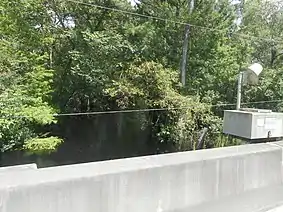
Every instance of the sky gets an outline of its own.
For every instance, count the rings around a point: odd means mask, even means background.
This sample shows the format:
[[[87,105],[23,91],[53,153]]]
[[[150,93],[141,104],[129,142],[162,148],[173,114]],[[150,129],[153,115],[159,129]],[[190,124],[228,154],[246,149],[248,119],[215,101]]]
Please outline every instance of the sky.
[[[140,2],[136,0],[135,1],[133,0],[127,0],[130,1],[132,6],[136,5],[136,2]]]

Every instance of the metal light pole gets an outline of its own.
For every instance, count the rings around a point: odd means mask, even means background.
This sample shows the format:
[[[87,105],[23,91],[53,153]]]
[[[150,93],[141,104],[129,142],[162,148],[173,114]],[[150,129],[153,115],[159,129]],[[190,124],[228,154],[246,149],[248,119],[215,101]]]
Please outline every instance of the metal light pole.
[[[237,95],[237,99],[236,110],[239,110],[241,106],[241,94],[243,79],[243,74],[245,73],[241,72],[240,72],[238,76],[238,80]]]
[[[243,84],[247,84],[254,85],[258,83],[258,77],[261,72],[262,72],[263,68],[260,64],[256,63],[255,63],[248,67],[249,68],[245,71],[241,71],[238,76],[238,80],[237,95],[237,99],[236,110],[240,110],[241,106],[241,96],[242,86]]]

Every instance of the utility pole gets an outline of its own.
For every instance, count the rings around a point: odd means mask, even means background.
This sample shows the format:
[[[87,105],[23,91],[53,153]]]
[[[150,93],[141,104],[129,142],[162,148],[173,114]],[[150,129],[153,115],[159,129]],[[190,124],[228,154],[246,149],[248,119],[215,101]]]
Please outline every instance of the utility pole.
[[[186,72],[188,52],[188,48],[190,32],[190,26],[188,23],[185,28],[185,33],[183,45],[182,57],[180,74],[181,78],[181,82],[184,87],[186,83]],[[191,15],[194,9],[195,0],[188,0],[189,10],[189,16]]]

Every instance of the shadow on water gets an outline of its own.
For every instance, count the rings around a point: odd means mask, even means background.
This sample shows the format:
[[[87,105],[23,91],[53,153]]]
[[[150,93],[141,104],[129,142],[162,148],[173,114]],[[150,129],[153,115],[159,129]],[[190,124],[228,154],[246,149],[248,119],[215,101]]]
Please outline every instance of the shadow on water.
[[[35,156],[37,155],[29,155],[21,151],[10,152],[2,154],[1,166],[22,164],[35,162],[40,167],[44,167],[62,165],[90,162],[105,160],[154,154],[154,146],[151,142],[151,130],[148,118],[148,114],[143,113],[137,114],[121,114],[115,114],[99,115],[87,117],[68,117],[60,118],[59,123],[55,126],[52,127],[52,133],[64,139],[64,143],[58,148],[57,152],[47,155]]]
[[[36,163],[38,167],[46,167],[91,162],[107,160],[141,156],[178,151],[175,147],[175,143],[170,140],[162,143],[156,138],[156,133],[159,129],[157,123],[162,112],[140,112],[136,113],[103,114],[92,116],[82,116],[60,117],[57,124],[50,127],[51,134],[63,138],[64,142],[55,152],[49,155],[30,155],[22,151],[7,152],[1,155],[0,166],[17,165],[31,163]],[[221,133],[215,134],[210,133],[210,136],[206,136],[199,147],[200,132],[194,132],[191,136],[186,139],[185,146],[181,149],[192,149],[220,147],[239,144],[237,140],[228,138]],[[159,124],[163,125],[168,120],[166,119]]]

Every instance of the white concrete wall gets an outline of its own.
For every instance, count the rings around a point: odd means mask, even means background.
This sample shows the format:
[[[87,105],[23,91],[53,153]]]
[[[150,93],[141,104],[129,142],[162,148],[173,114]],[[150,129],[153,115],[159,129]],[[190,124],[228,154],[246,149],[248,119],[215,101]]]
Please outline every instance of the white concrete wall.
[[[283,212],[283,206],[279,206],[281,207],[277,207],[266,212]]]
[[[277,208],[279,209],[279,206],[283,204],[283,185],[276,186],[270,186],[262,188],[255,189],[242,193],[238,195],[234,195],[221,198],[217,200],[208,202],[179,210],[174,210],[169,212],[267,212],[271,212]]]
[[[37,170],[37,165],[35,164],[28,164],[24,165],[11,166],[5,167],[0,167],[0,177],[7,174],[15,174],[15,172],[21,172]],[[1,177],[0,179],[0,185],[1,183]]]
[[[283,206],[278,206],[280,207],[277,207],[273,209],[266,211],[269,212],[283,212]]]
[[[40,169],[34,172],[23,172],[19,175],[6,175],[0,179],[0,212],[104,212],[149,212],[176,211],[219,200],[225,198],[242,195],[255,189],[278,187],[282,185],[281,165],[282,161],[282,148],[276,145],[264,144],[250,145],[170,154],[126,159],[59,167]]]

